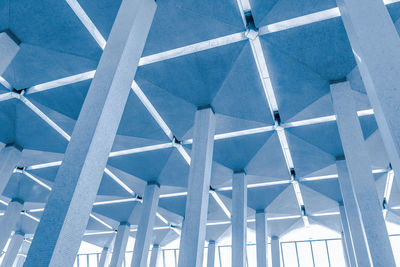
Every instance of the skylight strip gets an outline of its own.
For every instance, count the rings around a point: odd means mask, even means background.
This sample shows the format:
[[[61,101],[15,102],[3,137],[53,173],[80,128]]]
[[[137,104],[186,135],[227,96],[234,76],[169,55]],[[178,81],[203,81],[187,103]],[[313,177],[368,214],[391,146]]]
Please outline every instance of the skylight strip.
[[[333,211],[335,212],[331,212],[315,213],[310,216],[316,217],[327,216],[337,215],[340,215],[340,212],[338,211]]]
[[[215,191],[211,190],[210,193],[211,195],[218,204],[228,218],[231,219],[231,213],[225,204],[219,196]]]
[[[292,183],[296,196],[299,206],[304,206],[304,202],[301,192],[300,187],[298,182],[294,180],[293,182],[292,180]]]
[[[273,118],[273,111],[277,111],[278,110],[278,106],[274,92],[271,82],[269,73],[268,69],[259,37],[258,36],[253,40],[249,39],[253,54],[254,59],[256,63],[260,78],[261,78],[262,83],[265,95],[266,98],[271,111],[272,116]]]
[[[6,206],[8,206],[8,203],[5,201],[0,199],[0,203]]]
[[[46,168],[55,167],[60,166],[62,163],[62,161],[53,161],[55,162],[50,162],[46,163],[33,165],[26,167],[26,170],[34,170]]]
[[[88,16],[80,5],[77,0],[66,0],[66,1],[73,11],[83,24],[101,48],[104,50],[104,49],[106,45],[106,41],[99,31]]]
[[[40,220],[34,216],[30,214],[25,211],[23,212],[22,213],[22,214],[33,220],[37,222],[40,222]]]
[[[330,175],[324,175],[320,176],[308,177],[301,178],[298,180],[303,181],[315,181],[319,180],[334,179],[338,178],[338,175],[336,174],[332,174]]]
[[[105,221],[102,220],[93,214],[91,212],[90,217],[92,218],[100,223],[109,229],[113,229],[113,227],[105,222]]]
[[[104,231],[100,232],[90,232],[84,233],[84,236],[88,236],[99,235],[110,234],[114,234],[117,232],[113,231]]]
[[[119,199],[106,201],[102,201],[94,202],[93,206],[106,205],[121,203],[132,202],[138,201],[138,199],[136,198],[127,198],[123,199]]]
[[[10,84],[4,77],[0,76],[0,84],[1,84],[6,88],[9,90],[12,90],[12,86]]]
[[[248,184],[247,188],[251,188],[264,187],[277,185],[288,184],[292,182],[289,180],[282,180],[280,181],[268,182],[252,184]]]
[[[48,185],[28,172],[24,170],[21,173],[25,175],[25,176],[29,178],[41,186],[45,188],[50,191],[53,189]]]
[[[365,110],[357,111],[357,115],[360,117],[361,116],[365,116],[374,115],[374,113],[373,109],[369,109]]]
[[[3,101],[5,101],[15,98],[14,93],[10,92],[8,93],[6,93],[0,94],[0,102]]]
[[[289,147],[288,142],[286,137],[285,132],[282,127],[282,129],[278,129],[276,130],[282,149],[289,172],[290,172],[290,170],[294,168],[294,164],[293,161]]]
[[[168,143],[165,143],[156,145],[152,145],[148,146],[135,148],[117,151],[111,152],[109,155],[109,157],[114,157],[133,154],[139,153],[146,152],[168,148],[173,147],[172,141]]]
[[[113,173],[107,168],[105,168],[104,172],[112,179],[117,183],[125,190],[130,194],[133,195],[135,194],[133,190],[128,187],[130,186],[128,186]]]
[[[270,221],[280,220],[295,219],[300,218],[303,216],[297,215],[287,215],[289,216],[285,216],[271,217],[267,217],[267,221]]]
[[[171,224],[170,229],[173,230],[176,234],[181,235],[181,229],[180,229],[173,225],[172,226]]]
[[[182,56],[191,54],[210,49],[239,42],[247,39],[244,32],[240,32],[221,37],[189,45],[159,53],[143,57],[139,61],[139,66],[141,66],[171,59]]]
[[[385,184],[384,199],[385,199],[387,204],[389,203],[390,198],[392,190],[393,183],[394,177],[394,172],[395,171],[391,170],[387,173],[386,186]]]
[[[214,136],[214,140],[228,139],[229,138],[238,137],[248,135],[256,134],[265,132],[269,132],[274,130],[274,126],[264,126],[266,127],[261,127],[244,130],[236,131],[227,133],[219,134],[218,134]]]
[[[138,97],[143,104],[164,132],[168,137],[171,140],[173,140],[173,136],[172,132],[160,115],[158,112],[134,80],[131,87],[133,91]]]
[[[160,198],[168,198],[172,197],[185,196],[187,195],[187,192],[178,192],[176,193],[161,194],[159,197]]]
[[[331,116],[326,116],[315,118],[303,120],[292,122],[285,123],[281,125],[282,127],[287,128],[295,127],[304,126],[322,123],[333,121],[337,120],[335,115],[329,115]]]
[[[71,137],[60,127],[31,102],[26,98],[22,95],[19,95],[19,99],[35,113],[41,118],[51,127],[56,131],[63,137],[68,141],[70,141]]]
[[[33,86],[27,89],[26,95],[27,95],[48,90],[59,87],[84,81],[87,80],[93,79],[96,71],[92,70],[93,71],[90,71],[74,75],[51,81]]]
[[[169,225],[169,221],[158,212],[156,212],[156,216],[163,222],[168,225]]]
[[[309,24],[326,20],[338,17],[341,15],[338,7],[333,8],[321,11],[290,19],[263,26],[259,28],[259,34],[262,35],[278,32],[297,27],[303,26]]]
[[[175,146],[178,151],[182,156],[189,166],[191,163],[191,158],[190,156],[186,151],[181,144],[176,144]]]
[[[35,209],[28,210],[28,212],[36,213],[34,212],[40,212],[44,211],[44,208],[39,208]]]

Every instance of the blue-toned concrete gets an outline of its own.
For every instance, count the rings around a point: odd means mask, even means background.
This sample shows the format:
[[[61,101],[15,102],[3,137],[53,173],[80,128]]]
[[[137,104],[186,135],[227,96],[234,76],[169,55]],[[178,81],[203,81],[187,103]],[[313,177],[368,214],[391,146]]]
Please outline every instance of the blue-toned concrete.
[[[232,266],[239,267],[246,267],[246,256],[247,234],[247,179],[246,174],[242,171],[238,171],[233,174],[232,183],[232,214],[231,218],[232,224]]]
[[[130,224],[126,222],[122,222],[118,227],[117,232],[114,243],[113,248],[112,259],[111,257],[110,267],[121,267],[124,261],[125,257],[125,253],[128,240],[130,233]]]
[[[13,200],[9,202],[6,210],[0,221],[0,250],[4,250],[4,248],[9,238],[11,237],[12,231],[16,230],[17,224],[20,219],[21,215],[20,214],[23,208],[24,202],[20,199],[13,199]]]
[[[257,210],[256,213],[255,217],[256,223],[256,246],[257,262],[257,266],[260,267],[266,267],[268,266],[267,262],[267,234],[266,215],[264,210]]]
[[[91,207],[94,201],[115,135],[138,63],[156,7],[152,0],[146,1],[124,1],[115,22],[114,26],[98,67],[76,125],[62,165],[58,172],[55,184],[37,231],[26,261],[25,266],[34,266],[47,265],[51,266],[72,265],[88,220]],[[131,72],[126,70],[132,68]]]
[[[20,231],[16,231],[12,237],[6,253],[0,266],[3,267],[8,267],[13,266],[14,262],[16,261],[17,255],[21,247],[24,240],[25,233],[24,233]]]

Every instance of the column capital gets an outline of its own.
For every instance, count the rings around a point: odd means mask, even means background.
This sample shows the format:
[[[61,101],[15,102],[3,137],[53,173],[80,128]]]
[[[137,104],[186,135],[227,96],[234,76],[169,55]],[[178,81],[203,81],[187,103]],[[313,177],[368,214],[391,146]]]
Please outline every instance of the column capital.
[[[21,44],[21,40],[16,36],[14,32],[13,32],[8,28],[0,32],[4,32],[15,44],[19,45]]]
[[[242,172],[245,176],[246,174],[246,173],[244,169],[239,169],[237,170],[233,170],[233,174],[242,174]]]
[[[158,244],[153,244],[153,248],[159,248],[161,246]]]
[[[153,185],[157,185],[158,188],[160,188],[160,185],[157,181],[153,180],[152,181],[148,181],[147,184],[148,186]]]
[[[121,221],[119,225],[121,226],[125,226],[125,225],[129,227],[130,227],[130,223],[126,221],[123,221],[122,223]]]
[[[215,244],[216,243],[215,240],[209,240],[209,242],[208,240],[209,244]]]
[[[345,77],[344,77],[337,79],[333,80],[329,80],[329,84],[331,85],[340,83],[348,81],[347,80],[347,78]]]
[[[335,160],[338,161],[344,161],[345,159],[345,155],[339,155],[335,157]]]
[[[265,209],[260,209],[256,210],[256,212],[257,214],[261,213],[265,214]]]
[[[25,234],[22,230],[18,230],[16,231],[15,231],[14,235],[16,235],[25,236]]]
[[[9,202],[17,202],[21,204],[22,206],[24,204],[24,200],[23,200],[20,198],[11,198],[13,199]]]
[[[271,235],[271,240],[279,240],[279,236],[273,235],[272,237]]]
[[[20,151],[24,150],[23,149],[23,147],[14,142],[12,143],[5,144],[7,145],[4,147],[13,147]]]
[[[215,113],[215,111],[211,104],[207,104],[207,105],[198,106],[197,108],[198,112],[199,110],[210,109],[213,113],[214,115]]]

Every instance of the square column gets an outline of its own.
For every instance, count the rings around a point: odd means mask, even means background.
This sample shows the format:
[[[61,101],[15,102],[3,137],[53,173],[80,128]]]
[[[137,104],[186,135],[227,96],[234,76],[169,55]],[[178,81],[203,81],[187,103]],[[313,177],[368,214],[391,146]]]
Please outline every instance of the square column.
[[[371,264],[375,266],[395,266],[393,254],[382,212],[382,208],[378,196],[374,179],[372,174],[367,151],[364,141],[363,135],[353,99],[349,82],[343,82],[339,83],[331,84],[331,93],[340,136],[346,160],[345,161],[349,172],[350,188],[345,189],[353,192],[358,208],[359,213],[353,214],[347,213],[348,220],[354,220],[360,221],[359,227],[364,229],[365,238],[367,242],[371,259]],[[346,206],[347,198],[343,195],[343,199]],[[370,265],[361,265],[365,267]]]
[[[256,231],[256,241],[257,263],[257,267],[267,267],[267,242],[266,221],[266,215],[264,210],[257,210],[256,213],[255,217]]]
[[[272,236],[271,239],[271,253],[272,267],[280,267],[280,246],[279,237],[277,236]]]
[[[18,44],[5,32],[1,32],[0,35],[0,52],[1,56],[0,61],[0,75],[2,75],[14,58],[17,54],[20,48]]]
[[[246,246],[247,240],[246,236],[247,226],[247,178],[243,170],[238,172],[235,171],[233,175],[232,182],[232,214],[231,218],[232,226],[232,267],[246,267]]]
[[[109,253],[109,249],[108,247],[104,247],[102,251],[100,256],[100,260],[98,266],[99,267],[106,267],[107,260]]]
[[[10,144],[7,144],[0,152],[0,194],[2,194],[10,179],[12,175],[15,168],[17,167],[21,157],[22,147],[14,143]]]
[[[215,116],[211,107],[198,108],[195,116],[193,140],[191,155],[191,162],[188,180],[188,193],[186,202],[185,219],[180,242],[179,267],[203,267],[203,257],[206,232],[206,228],[208,205],[210,184],[215,127]]]
[[[210,240],[208,244],[208,248],[207,261],[207,267],[214,267],[215,263],[215,251],[216,247],[215,246],[215,242],[214,240]]]
[[[114,243],[113,251],[111,260],[110,265],[110,267],[121,267],[125,257],[126,248],[128,240],[130,233],[130,224],[126,222],[121,222],[118,228],[116,237]]]
[[[392,20],[382,0],[363,0],[361,5],[359,0],[337,0],[343,22],[348,36],[370,101],[373,108],[378,126],[388,155],[396,174],[400,174],[400,109],[398,108],[400,100],[400,39]],[[400,179],[396,178],[396,182],[400,187]]]
[[[342,223],[343,230],[347,224],[349,228],[349,238],[354,251],[355,260],[359,266],[371,266],[371,258],[368,245],[365,234],[365,232],[362,226],[362,218],[361,220],[359,209],[354,193],[351,183],[346,163],[344,159],[338,159],[336,163],[338,174],[338,179],[343,200],[344,200],[343,207],[339,206]],[[342,211],[344,206],[344,212]]]
[[[13,267],[23,267],[24,261],[25,263],[25,255],[23,256],[21,255],[17,255],[17,258],[15,262],[14,263]]]
[[[138,226],[131,265],[133,267],[147,267],[148,254],[150,247],[155,219],[158,205],[159,197],[159,193],[160,187],[158,183],[154,182],[149,182],[145,189],[143,200],[142,212]]]
[[[158,256],[160,251],[160,248],[158,244],[153,244],[152,250],[151,253],[150,262],[149,267],[156,267],[157,265]]]
[[[5,214],[1,217],[0,218],[0,251],[3,251],[6,244],[12,233],[15,229],[17,223],[20,218],[21,214],[21,212],[23,209],[23,203],[24,203],[21,199],[15,198],[17,199],[12,199],[9,203],[6,209]]]
[[[25,267],[50,266],[72,266],[73,264],[89,219],[89,215],[95,200],[112,145],[122,116],[127,99],[145,43],[156,8],[155,0],[123,0],[117,15],[106,45],[74,129],[71,139],[66,151],[63,162],[58,171],[53,187],[30,249],[25,263]]]
[[[19,251],[24,240],[25,233],[18,231],[16,231],[13,236],[7,250],[2,262],[1,267],[8,267],[13,266],[13,264],[17,257],[17,255]]]
[[[346,257],[348,267],[356,267],[358,266],[355,259],[355,254],[354,250],[350,233],[349,226],[343,203],[341,203],[343,202],[339,203],[339,207],[341,219],[342,227],[342,243],[345,257]]]

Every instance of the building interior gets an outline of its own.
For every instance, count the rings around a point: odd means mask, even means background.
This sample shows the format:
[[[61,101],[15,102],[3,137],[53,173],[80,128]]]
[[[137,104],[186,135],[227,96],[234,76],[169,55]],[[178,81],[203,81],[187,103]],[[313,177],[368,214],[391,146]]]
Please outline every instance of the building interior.
[[[392,0],[177,0],[0,0],[0,267],[248,267],[400,267],[400,140],[400,0]]]

